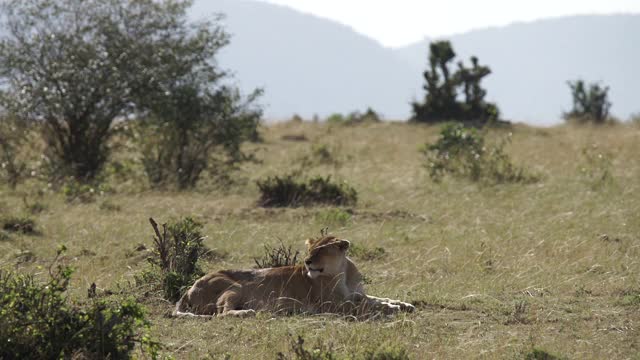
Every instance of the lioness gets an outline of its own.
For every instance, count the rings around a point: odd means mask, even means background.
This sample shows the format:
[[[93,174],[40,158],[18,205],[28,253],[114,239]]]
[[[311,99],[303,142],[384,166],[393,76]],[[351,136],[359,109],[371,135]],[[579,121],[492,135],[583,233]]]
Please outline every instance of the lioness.
[[[345,255],[350,244],[347,240],[338,239],[332,236],[324,236],[320,238],[307,240],[308,252],[303,265],[290,266],[255,270],[225,270],[203,276],[184,294],[175,307],[174,316],[243,316],[254,315],[257,310],[263,310],[287,313],[300,312],[314,313],[331,312],[353,313],[358,311],[392,313],[400,311],[414,311],[414,305],[400,301],[365,295],[361,275],[354,263]]]

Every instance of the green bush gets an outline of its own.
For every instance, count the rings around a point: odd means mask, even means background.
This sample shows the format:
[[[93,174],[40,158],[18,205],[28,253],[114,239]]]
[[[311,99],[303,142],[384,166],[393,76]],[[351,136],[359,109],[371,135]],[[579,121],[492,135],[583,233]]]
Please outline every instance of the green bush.
[[[93,300],[83,306],[70,302],[65,294],[73,271],[68,267],[57,265],[56,270],[50,269],[50,276],[47,282],[41,283],[35,280],[32,276],[0,271],[0,358],[7,359],[33,358],[44,359],[73,358],[129,359],[136,348],[156,358],[158,345],[149,338],[149,324],[146,320],[144,310],[139,304],[132,300],[115,301]],[[64,247],[58,251],[58,257],[63,253]]]
[[[27,216],[9,216],[0,218],[0,224],[2,229],[8,232],[27,234],[35,234],[37,233],[35,220]]]
[[[564,113],[565,120],[580,123],[585,123],[604,124],[609,118],[609,112],[611,105],[608,99],[608,94],[609,88],[596,83],[587,84],[582,80],[577,80],[568,82],[572,94],[573,104],[572,109],[568,112]]]
[[[525,360],[558,360],[567,359],[564,357],[560,357],[552,354],[542,349],[538,348],[533,348],[530,352],[525,355]]]
[[[283,177],[276,176],[257,181],[257,185],[260,191],[261,195],[259,202],[260,206],[267,207],[286,207],[307,206],[315,204],[346,205],[351,205],[357,203],[357,191],[346,183],[338,183],[332,182],[330,176],[324,177],[318,176],[307,180],[299,179],[293,175],[288,175]]]
[[[143,275],[146,280],[154,280],[162,290],[165,299],[174,302],[180,298],[185,288],[189,287],[198,278],[204,274],[198,263],[199,258],[208,251],[203,244],[204,237],[201,232],[204,225],[188,217],[162,225],[162,233],[153,218],[149,219],[155,234],[153,254],[149,259],[154,270]]]
[[[515,166],[504,149],[505,145],[509,142],[509,138],[494,146],[485,145],[484,133],[474,128],[468,128],[461,124],[447,124],[442,129],[438,141],[434,144],[428,144],[421,150],[427,159],[427,167],[433,180],[440,181],[444,175],[449,174],[455,176],[469,179],[473,181],[485,181],[498,183],[513,182],[533,182],[537,180],[536,176],[529,174],[522,168]]]
[[[252,104],[261,92],[256,92],[244,103],[237,90],[223,88],[216,90],[206,90],[206,84],[192,84],[190,88],[174,88],[171,97],[155,104],[156,109],[153,116],[139,122],[135,128],[137,132],[136,137],[140,150],[143,167],[150,185],[155,188],[170,187],[183,190],[195,187],[206,169],[211,175],[217,172],[224,174],[231,166],[252,158],[241,150],[241,145],[248,141],[257,140],[257,130],[262,111]]]
[[[480,84],[483,78],[492,73],[488,66],[479,65],[478,58],[473,55],[470,60],[472,64],[470,68],[465,67],[462,61],[458,63],[458,70],[453,73],[450,67],[456,55],[449,41],[438,41],[430,43],[429,64],[427,70],[423,73],[426,83],[424,87],[426,94],[423,102],[412,102],[413,114],[410,121],[432,123],[452,120],[482,124],[499,122],[499,109],[495,104],[485,101],[486,91]],[[460,97],[464,97],[464,101],[458,101]]]

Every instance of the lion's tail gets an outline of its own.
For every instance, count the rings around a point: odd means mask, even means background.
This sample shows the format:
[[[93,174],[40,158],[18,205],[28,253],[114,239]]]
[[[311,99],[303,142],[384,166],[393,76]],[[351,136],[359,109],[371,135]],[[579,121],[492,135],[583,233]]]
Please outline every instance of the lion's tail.
[[[207,318],[211,318],[216,315],[198,315],[188,311],[190,306],[188,299],[188,290],[180,299],[176,304],[175,308],[172,314],[173,317],[186,317],[184,316],[192,317]]]

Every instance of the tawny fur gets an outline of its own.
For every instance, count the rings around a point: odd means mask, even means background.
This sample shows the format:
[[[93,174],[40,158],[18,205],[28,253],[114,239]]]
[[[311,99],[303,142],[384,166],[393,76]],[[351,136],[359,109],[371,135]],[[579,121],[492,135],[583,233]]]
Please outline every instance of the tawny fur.
[[[185,293],[176,305],[174,316],[201,316],[208,317],[219,315],[247,316],[261,310],[279,313],[293,313],[297,312],[314,313],[328,312],[351,313],[358,311],[380,311],[386,313],[401,311],[413,311],[414,306],[396,300],[384,299],[365,295],[361,275],[354,263],[345,255],[349,245],[348,241],[326,236],[322,238],[307,240],[308,253],[304,265],[252,270],[225,270],[203,276]]]

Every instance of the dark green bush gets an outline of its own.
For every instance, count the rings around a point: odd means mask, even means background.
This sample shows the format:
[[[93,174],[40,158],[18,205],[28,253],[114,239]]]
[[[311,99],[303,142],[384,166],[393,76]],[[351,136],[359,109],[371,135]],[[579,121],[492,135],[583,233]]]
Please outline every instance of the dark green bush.
[[[20,233],[25,234],[35,234],[37,233],[35,220],[27,216],[7,216],[9,217],[0,218],[0,224],[2,229],[8,232]]]
[[[140,121],[136,129],[137,133],[136,138],[140,146],[142,163],[150,185],[155,188],[170,187],[183,190],[195,187],[204,171],[209,170],[209,174],[215,174],[217,169],[227,170],[232,165],[252,158],[241,150],[241,145],[246,142],[256,140],[261,111],[253,103],[261,92],[255,92],[246,102],[241,98],[238,91],[224,87],[216,90],[207,89],[210,84],[192,84],[193,89],[176,88],[171,92],[171,97],[155,103],[154,116]]]
[[[145,314],[142,306],[132,300],[117,301],[93,300],[83,306],[69,301],[65,294],[73,271],[68,267],[57,265],[55,270],[50,269],[50,277],[46,283],[37,282],[32,276],[0,271],[0,359],[20,359],[24,358],[43,359],[73,358],[120,359],[128,359],[137,348],[155,358],[158,345],[150,340],[148,333],[149,324],[145,319]],[[58,257],[64,252],[63,248],[58,251]]]
[[[525,355],[525,360],[558,360],[567,359],[564,357],[560,357],[552,354],[542,349],[538,348],[533,348],[530,352]]]
[[[426,94],[423,102],[412,102],[413,115],[410,121],[432,123],[452,120],[480,124],[499,122],[499,109],[495,104],[485,101],[486,91],[480,85],[482,79],[490,74],[492,70],[487,66],[479,65],[478,58],[473,55],[471,59],[472,66],[467,69],[461,60],[458,64],[458,70],[454,72],[450,67],[456,55],[449,41],[438,41],[430,43],[429,66],[424,73],[425,83],[424,88]],[[459,101],[458,97],[462,97],[465,101]]]
[[[162,289],[165,299],[175,302],[179,299],[186,287],[191,286],[195,279],[204,274],[198,263],[199,258],[208,251],[203,244],[204,237],[201,232],[203,225],[189,217],[163,224],[161,233],[156,222],[151,218],[149,219],[155,233],[153,255],[148,259],[155,270],[144,275],[147,280],[156,280],[158,286]]]
[[[577,80],[568,82],[572,95],[573,105],[570,111],[563,114],[565,120],[580,123],[585,123],[604,124],[609,118],[609,112],[611,105],[608,99],[608,95],[609,87],[603,86],[597,83],[587,84],[582,80]]]
[[[470,128],[458,123],[445,125],[442,129],[440,137],[435,144],[427,145],[421,150],[427,158],[427,168],[429,169],[431,178],[439,182],[445,174],[449,174],[455,176],[469,179],[473,181],[485,181],[497,183],[514,182],[533,182],[537,180],[536,176],[529,174],[522,168],[515,166],[504,149],[510,138],[494,146],[485,145],[484,133],[474,128]]]
[[[351,205],[357,203],[357,191],[346,183],[333,183],[330,176],[324,177],[319,176],[306,180],[300,179],[293,175],[288,175],[283,177],[276,176],[257,181],[257,185],[260,191],[261,195],[259,202],[260,206],[267,207],[286,207],[307,206],[315,204],[346,205]]]

